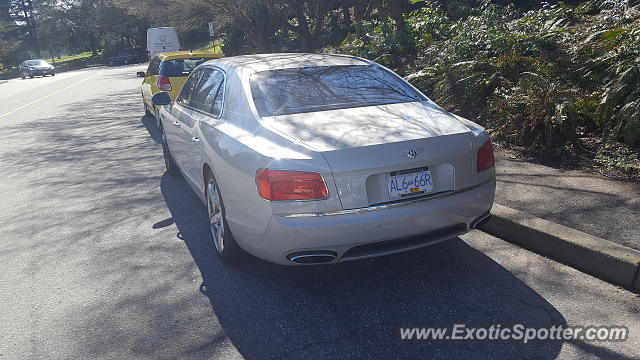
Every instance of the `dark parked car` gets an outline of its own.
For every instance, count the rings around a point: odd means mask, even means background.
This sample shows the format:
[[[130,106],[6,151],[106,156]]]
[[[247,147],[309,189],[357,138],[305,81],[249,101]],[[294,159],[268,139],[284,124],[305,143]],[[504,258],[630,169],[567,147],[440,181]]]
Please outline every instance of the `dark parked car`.
[[[121,51],[115,56],[111,57],[107,59],[107,65],[111,66],[120,65],[124,65],[144,62],[148,60],[146,52],[142,49],[135,49],[128,51]]]
[[[35,59],[33,60],[27,60],[21,63],[19,67],[20,77],[24,80],[28,75],[31,79],[35,76],[43,76],[50,75],[55,76],[55,68],[50,64],[44,60],[40,59]]]

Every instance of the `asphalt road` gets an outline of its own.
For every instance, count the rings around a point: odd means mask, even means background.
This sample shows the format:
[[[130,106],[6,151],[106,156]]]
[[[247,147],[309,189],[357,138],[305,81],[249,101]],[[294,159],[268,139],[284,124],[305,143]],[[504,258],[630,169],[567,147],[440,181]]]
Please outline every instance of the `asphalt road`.
[[[15,80],[0,85],[0,334],[0,359],[173,359],[177,358],[268,359],[315,359],[522,358],[539,359],[638,358],[640,346],[640,298],[634,294],[477,231],[456,239],[411,253],[337,265],[299,268],[275,266],[250,257],[236,267],[224,266],[214,257],[206,226],[206,210],[182,179],[165,175],[157,131],[151,118],[144,117],[135,72],[143,69],[141,65],[68,72],[54,78]],[[558,325],[623,325],[629,327],[630,339],[624,342],[548,341],[506,341],[400,340],[399,327],[448,327],[458,323],[476,327],[496,324],[535,327]]]

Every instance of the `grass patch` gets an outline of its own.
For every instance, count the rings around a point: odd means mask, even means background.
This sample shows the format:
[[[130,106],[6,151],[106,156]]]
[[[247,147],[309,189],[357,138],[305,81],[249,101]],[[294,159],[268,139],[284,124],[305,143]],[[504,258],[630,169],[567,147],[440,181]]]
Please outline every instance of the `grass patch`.
[[[222,49],[222,42],[220,41],[216,41],[212,44],[209,44],[197,50],[199,51],[203,51],[215,53],[219,54],[223,54]]]
[[[52,61],[46,60],[54,65],[57,71],[62,71],[78,69],[97,66],[104,65],[104,60],[101,54],[94,56],[89,52],[84,53],[63,57],[60,59],[56,59],[55,63]]]
[[[85,52],[81,53],[72,55],[64,55],[58,58],[45,58],[46,61],[52,64],[62,64],[66,62],[83,59],[92,57],[92,52]]]

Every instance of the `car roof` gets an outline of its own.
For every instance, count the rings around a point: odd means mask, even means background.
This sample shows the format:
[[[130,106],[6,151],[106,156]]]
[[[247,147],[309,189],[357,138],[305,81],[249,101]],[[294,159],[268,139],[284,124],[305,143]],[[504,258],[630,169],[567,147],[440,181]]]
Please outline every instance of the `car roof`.
[[[221,58],[223,55],[206,51],[175,51],[171,52],[162,52],[155,55],[155,56],[159,57],[161,61],[165,61],[169,60],[180,59],[195,57],[208,57],[213,59],[216,58]]]
[[[333,66],[356,65],[370,65],[371,63],[363,59],[352,56],[333,54],[292,53],[275,53],[271,54],[266,54],[244,55],[222,58],[207,63],[223,65],[238,72],[251,73],[279,69],[294,68],[314,66]]]

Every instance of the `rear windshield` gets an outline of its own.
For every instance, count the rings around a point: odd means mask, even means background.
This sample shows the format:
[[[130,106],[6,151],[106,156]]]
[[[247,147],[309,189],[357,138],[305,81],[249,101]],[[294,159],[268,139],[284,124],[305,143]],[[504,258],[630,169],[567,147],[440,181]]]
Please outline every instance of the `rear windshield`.
[[[424,96],[417,92],[404,81],[383,68],[373,65],[351,65],[347,66],[320,66],[273,70],[255,73],[251,77],[250,83],[254,102],[261,117],[369,106],[407,102],[424,101]]]
[[[159,74],[170,77],[180,77],[189,75],[197,66],[211,59],[209,58],[201,58],[190,58],[170,60],[162,62],[160,69]]]

